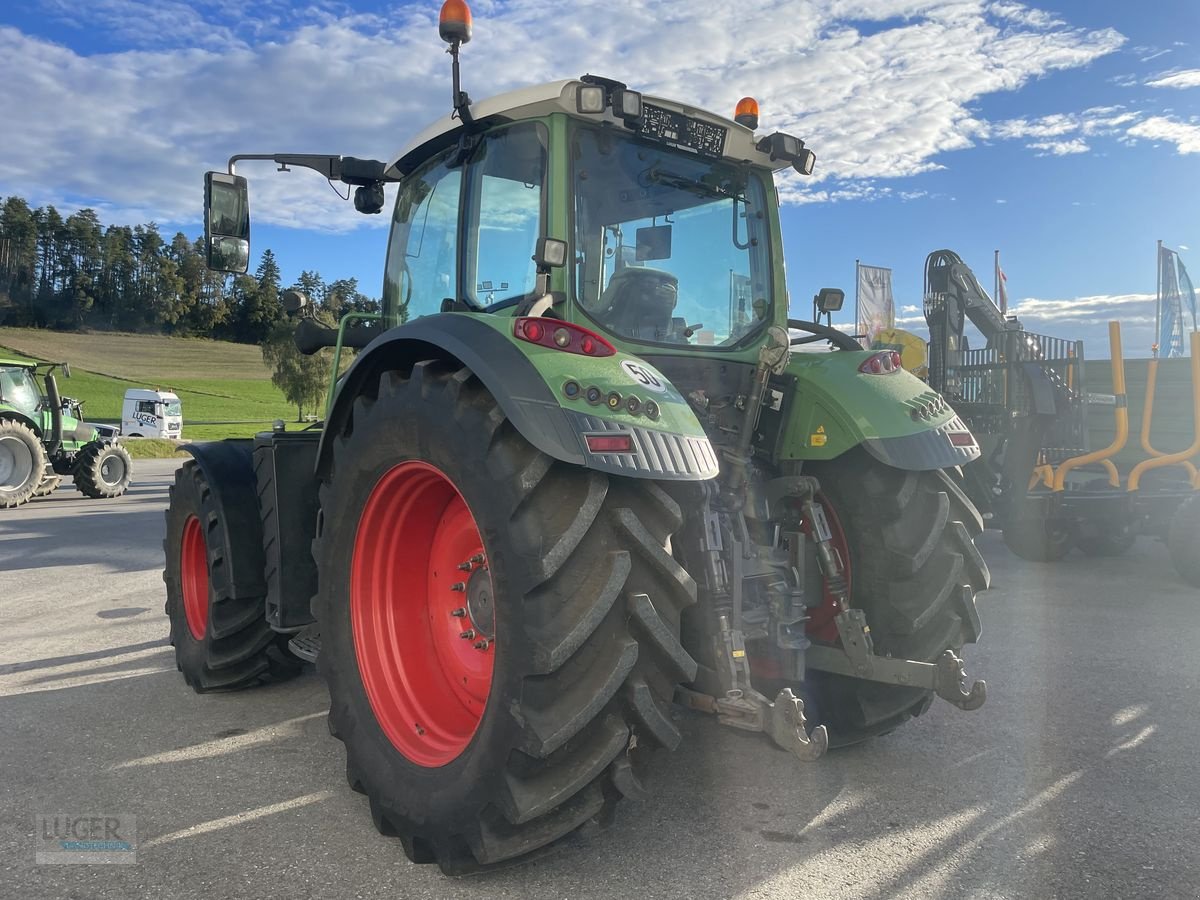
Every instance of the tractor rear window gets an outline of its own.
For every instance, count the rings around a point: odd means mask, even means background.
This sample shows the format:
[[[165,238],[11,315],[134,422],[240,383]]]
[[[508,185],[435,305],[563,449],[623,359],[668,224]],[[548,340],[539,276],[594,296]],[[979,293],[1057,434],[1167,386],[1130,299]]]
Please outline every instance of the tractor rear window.
[[[640,341],[701,346],[734,346],[768,322],[771,314],[771,285],[764,189],[758,176],[745,168],[648,143],[613,132],[577,125],[573,142],[577,295],[584,310],[610,333]]]

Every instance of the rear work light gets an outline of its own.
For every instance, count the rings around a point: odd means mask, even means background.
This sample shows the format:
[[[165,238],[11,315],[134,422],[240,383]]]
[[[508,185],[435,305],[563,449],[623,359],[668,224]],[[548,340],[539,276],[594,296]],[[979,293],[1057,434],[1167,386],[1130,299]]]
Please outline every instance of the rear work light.
[[[864,374],[881,375],[892,374],[902,368],[901,357],[896,350],[884,350],[873,354],[859,366],[859,371]]]
[[[553,349],[593,357],[607,357],[615,355],[616,350],[606,339],[584,327],[560,320],[537,317],[519,317],[514,320],[513,333],[516,338]]]
[[[589,451],[594,454],[621,453],[633,453],[634,449],[631,434],[589,434],[584,436]]]

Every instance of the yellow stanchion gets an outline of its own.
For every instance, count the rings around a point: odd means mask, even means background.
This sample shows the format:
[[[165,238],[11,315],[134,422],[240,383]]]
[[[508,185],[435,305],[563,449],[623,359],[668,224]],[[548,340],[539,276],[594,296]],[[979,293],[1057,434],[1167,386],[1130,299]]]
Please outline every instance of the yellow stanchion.
[[[1161,458],[1168,454],[1157,450],[1150,443],[1151,427],[1156,389],[1158,359],[1154,358],[1149,361],[1146,394],[1140,438],[1142,448],[1151,458]],[[1176,464],[1186,469],[1193,486],[1197,485],[1200,474],[1195,466],[1189,461],[1184,461]]]
[[[1124,367],[1119,322],[1110,321],[1109,326],[1112,377],[1116,402],[1114,413],[1116,432],[1114,440],[1107,448],[1065,460],[1057,468],[1054,478],[1053,491],[1062,492],[1065,488],[1065,477],[1068,472],[1083,465],[1107,461],[1123,449],[1128,437],[1128,413]]]
[[[1146,471],[1187,462],[1200,451],[1200,332],[1192,332],[1191,337],[1191,369],[1194,427],[1194,440],[1190,447],[1177,453],[1164,455],[1142,461],[1131,470],[1126,489],[1132,492],[1138,489],[1141,477]]]

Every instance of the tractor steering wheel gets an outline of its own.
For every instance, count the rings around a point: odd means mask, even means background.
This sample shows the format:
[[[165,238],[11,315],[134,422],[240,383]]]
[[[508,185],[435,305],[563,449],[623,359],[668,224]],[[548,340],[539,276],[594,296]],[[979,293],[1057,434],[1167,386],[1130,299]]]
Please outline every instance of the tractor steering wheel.
[[[834,345],[837,350],[860,351],[864,349],[860,343],[851,336],[841,331],[819,323],[803,320],[787,319],[787,327],[810,332],[812,336],[791,339],[789,345],[793,346],[827,340]]]

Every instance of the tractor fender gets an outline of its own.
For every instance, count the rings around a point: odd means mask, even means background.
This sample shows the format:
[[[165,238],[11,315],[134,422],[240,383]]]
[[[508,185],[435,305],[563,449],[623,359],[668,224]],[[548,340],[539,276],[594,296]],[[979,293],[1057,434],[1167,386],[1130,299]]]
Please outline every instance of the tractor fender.
[[[229,550],[223,566],[210,566],[212,580],[227,578],[229,595],[235,598],[260,597],[266,594],[264,551],[260,541],[246,541],[246,535],[260,535],[262,528],[258,504],[257,482],[253,462],[253,441],[249,439],[228,439],[200,444],[186,444],[181,448],[190,454],[202,471],[213,496],[214,507],[219,510],[218,524],[222,532],[223,546]],[[220,592],[227,586],[214,583],[214,588]]]
[[[43,430],[39,424],[31,418],[20,412],[14,409],[0,409],[0,420],[11,420],[19,422],[25,425],[31,429],[39,439],[43,439]]]
[[[317,478],[326,479],[330,471],[332,438],[343,431],[351,415],[355,398],[364,392],[385,370],[408,368],[421,360],[444,359],[462,364],[483,383],[517,431],[536,448],[557,460],[628,477],[667,480],[706,480],[718,474],[716,454],[691,410],[672,387],[670,393],[678,402],[661,399],[666,422],[668,402],[676,422],[684,426],[676,433],[606,418],[600,409],[566,410],[539,369],[503,331],[470,314],[446,313],[426,316],[384,332],[364,348],[342,378],[322,436],[316,463]],[[584,435],[592,431],[617,430],[632,432],[639,452],[622,455],[589,453]],[[615,358],[613,368],[618,369],[621,360]]]

